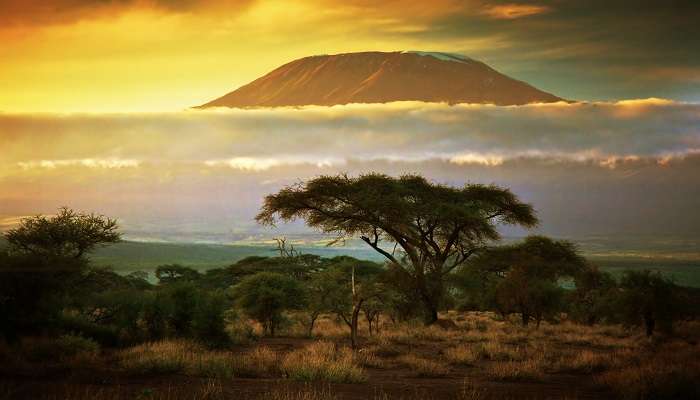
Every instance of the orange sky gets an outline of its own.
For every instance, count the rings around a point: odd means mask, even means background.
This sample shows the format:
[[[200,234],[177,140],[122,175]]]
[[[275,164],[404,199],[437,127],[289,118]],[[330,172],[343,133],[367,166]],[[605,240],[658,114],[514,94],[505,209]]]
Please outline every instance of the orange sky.
[[[631,13],[622,1],[613,0],[584,7],[581,2],[558,0],[529,1],[467,0],[397,1],[335,0],[1,0],[0,11],[0,112],[84,112],[175,111],[216,98],[288,61],[308,55],[373,50],[423,50],[462,53],[481,60],[503,72],[565,98],[595,100],[658,97],[700,102],[700,62],[692,49],[700,45],[695,25],[699,6],[683,10],[645,3]],[[628,12],[623,20],[613,16],[623,11]]]
[[[0,110],[7,112],[48,111],[54,112],[77,111],[97,112],[110,111],[158,111],[182,109],[217,97],[292,59],[318,53],[375,50],[393,50],[426,45],[418,40],[386,38],[373,34],[378,28],[404,30],[423,28],[411,25],[435,14],[416,6],[409,10],[413,22],[382,16],[382,11],[371,12],[354,6],[329,6],[313,1],[208,2],[189,5],[184,2],[181,8],[166,8],[152,2],[137,1],[105,6],[75,5],[90,2],[68,1],[67,12],[38,9],[37,14],[20,13],[32,7],[17,1],[15,20],[6,15],[5,27],[0,29],[2,39],[0,77],[4,89],[0,93]],[[431,49],[444,50],[452,46],[448,43],[428,45]],[[362,11],[363,19],[354,18]]]

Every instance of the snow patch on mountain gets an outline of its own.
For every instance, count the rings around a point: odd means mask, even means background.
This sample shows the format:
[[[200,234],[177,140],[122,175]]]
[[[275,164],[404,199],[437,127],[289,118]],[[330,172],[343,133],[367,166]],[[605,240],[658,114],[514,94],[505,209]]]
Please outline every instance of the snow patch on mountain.
[[[422,56],[430,56],[443,61],[449,61],[467,63],[465,62],[473,61],[472,59],[466,56],[460,54],[454,53],[438,52],[416,51],[404,51],[401,53],[410,54],[414,54]]]

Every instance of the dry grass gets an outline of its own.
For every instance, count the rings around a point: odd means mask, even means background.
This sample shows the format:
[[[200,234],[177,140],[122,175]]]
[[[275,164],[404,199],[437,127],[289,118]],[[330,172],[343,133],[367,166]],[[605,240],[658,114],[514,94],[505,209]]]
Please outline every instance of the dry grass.
[[[468,345],[462,344],[450,348],[445,351],[445,356],[450,363],[456,365],[465,365],[469,366],[474,365],[481,359],[481,353],[477,350],[475,345]]]
[[[414,376],[419,377],[444,377],[450,373],[450,369],[441,363],[413,354],[407,354],[396,359],[402,364],[410,368]]]
[[[182,340],[167,340],[163,341],[148,343],[123,350],[117,355],[121,365],[126,371],[137,375],[152,374],[183,373],[190,375],[217,378],[248,377],[266,377],[278,375],[279,357],[272,351],[264,347],[257,348],[251,352],[243,354],[235,354],[223,351],[210,351],[194,343]]]
[[[367,377],[364,371],[356,361],[351,350],[326,341],[320,341],[311,344],[302,349],[293,351],[286,355],[282,361],[281,369],[285,376],[291,379],[303,381],[323,381],[341,383],[354,383],[367,381]]]
[[[144,344],[115,352],[116,358],[122,369],[135,374],[181,374],[225,381],[235,377],[258,378],[282,378],[311,383],[300,388],[300,384],[283,380],[274,387],[285,388],[266,393],[258,398],[278,400],[324,400],[337,398],[325,383],[364,383],[370,378],[364,368],[386,370],[370,372],[374,374],[396,373],[397,379],[419,377],[449,377],[457,399],[480,399],[487,395],[471,385],[458,394],[454,379],[474,374],[480,378],[494,381],[555,382],[560,374],[574,374],[589,383],[595,382],[613,390],[622,398],[638,399],[657,398],[697,398],[700,379],[700,349],[698,342],[700,323],[679,324],[676,339],[660,338],[649,341],[637,331],[631,331],[618,326],[584,326],[566,322],[555,324],[543,323],[539,330],[532,326],[526,328],[488,313],[451,313],[446,316],[459,324],[457,329],[449,330],[412,323],[391,325],[386,321],[380,333],[370,337],[361,327],[361,350],[354,352],[347,347],[348,331],[346,326],[327,315],[318,320],[314,335],[323,339],[289,352],[271,350],[263,345],[252,346],[248,352],[213,351],[191,342],[180,340],[169,340]],[[41,343],[27,342],[34,351],[29,358],[21,352],[0,345],[0,362],[15,365],[21,361],[36,365],[32,358],[43,359]],[[90,398],[108,399],[139,398],[99,392],[100,388],[84,389],[95,396],[81,395],[76,387],[72,397],[79,400]],[[218,399],[216,388],[212,386],[208,391],[179,398]],[[180,389],[173,389],[172,395],[162,391],[147,398],[176,399]],[[91,348],[78,340],[66,339],[66,348]],[[99,358],[99,352],[80,350],[79,354]],[[375,393],[374,399],[389,399],[388,395]],[[290,327],[289,334],[298,331],[298,327]],[[476,367],[465,371],[464,366]],[[90,359],[79,362],[89,364]]]
[[[628,359],[616,359],[614,368],[596,377],[596,381],[612,388],[623,398],[628,399],[683,399],[700,398],[700,349],[697,344],[693,345],[681,342],[673,342],[659,346],[659,348],[647,349],[645,353],[640,356],[638,362],[632,362]]]
[[[356,363],[363,367],[380,368],[385,368],[387,364],[376,352],[376,348],[371,347],[369,348],[361,349],[353,354],[354,359]]]
[[[540,381],[544,379],[545,375],[542,362],[536,358],[531,358],[523,361],[510,361],[496,362],[488,364],[485,369],[486,375],[494,380],[503,381]]]

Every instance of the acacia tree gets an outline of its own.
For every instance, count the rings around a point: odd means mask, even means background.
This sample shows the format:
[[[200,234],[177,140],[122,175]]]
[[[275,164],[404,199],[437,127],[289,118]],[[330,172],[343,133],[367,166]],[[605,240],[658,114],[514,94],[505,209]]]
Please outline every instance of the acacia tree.
[[[414,285],[426,310],[426,324],[437,321],[439,307],[444,294],[444,282],[448,274],[500,236],[496,228],[498,224],[512,224],[530,227],[537,223],[532,206],[521,202],[510,190],[491,185],[469,184],[459,188],[433,183],[418,175],[406,175],[396,178],[381,174],[372,173],[353,178],[343,174],[336,176],[323,176],[285,188],[277,193],[266,197],[261,211],[256,218],[259,223],[273,225],[277,218],[287,221],[301,218],[310,226],[337,235],[339,240],[357,236],[401,270]],[[397,254],[397,248],[404,256]]]
[[[42,257],[66,257],[78,259],[98,246],[119,242],[121,238],[116,220],[99,215],[79,213],[64,207],[54,216],[49,217],[42,215],[24,219],[18,227],[10,230],[4,236],[14,250]]]
[[[563,294],[562,290],[558,285],[558,281],[563,278],[574,278],[587,268],[587,261],[578,253],[575,245],[567,241],[558,241],[542,236],[528,236],[523,242],[492,248],[482,253],[471,262],[473,269],[496,278],[495,300],[501,313],[517,313],[521,315],[523,325],[527,325],[532,317],[538,325],[545,316],[553,315],[561,310]]]
[[[679,297],[680,291],[673,281],[665,277],[658,271],[654,272],[647,270],[640,271],[625,271],[620,283],[617,305],[618,311],[624,323],[632,325],[644,325],[647,336],[651,337],[658,325],[663,331],[671,332],[673,321],[677,319],[682,308],[682,304]]]
[[[9,337],[28,331],[46,328],[57,317],[70,294],[76,297],[76,292],[68,289],[84,286],[86,282],[81,280],[89,265],[84,255],[98,246],[116,242],[121,239],[116,221],[99,215],[78,213],[67,208],[61,208],[56,216],[49,217],[40,215],[22,220],[19,226],[6,232],[4,236],[9,244],[7,251],[0,252],[0,329]]]

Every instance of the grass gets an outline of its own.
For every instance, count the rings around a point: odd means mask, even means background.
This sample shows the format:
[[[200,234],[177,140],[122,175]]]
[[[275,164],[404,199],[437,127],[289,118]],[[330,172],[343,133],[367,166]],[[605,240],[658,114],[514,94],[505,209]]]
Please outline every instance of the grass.
[[[216,384],[226,387],[236,378],[264,379],[271,387],[260,399],[321,400],[338,398],[334,388],[336,384],[372,384],[375,389],[374,399],[393,399],[380,386],[386,377],[412,385],[413,378],[441,378],[457,399],[482,399],[494,394],[485,392],[500,382],[536,382],[543,387],[561,385],[560,377],[575,375],[577,383],[570,390],[589,390],[596,385],[625,399],[674,398],[697,398],[700,379],[700,322],[679,323],[674,337],[659,337],[651,342],[639,332],[616,326],[583,326],[568,322],[556,324],[543,323],[540,329],[522,326],[489,313],[451,313],[442,316],[457,322],[458,329],[425,328],[412,323],[392,325],[386,320],[380,334],[369,337],[365,325],[360,325],[361,349],[353,352],[347,345],[347,327],[327,316],[320,318],[315,340],[296,338],[263,339],[225,349],[212,350],[196,343],[183,340],[164,340],[118,350],[101,350],[95,344],[80,337],[70,336],[53,339],[41,338],[28,339],[16,349],[0,344],[0,374],[20,365],[26,371],[52,363],[65,363],[64,369],[97,367],[114,358],[118,368],[145,381],[169,382],[165,376],[172,375],[185,376],[193,382],[213,382],[206,393],[204,386],[193,388],[186,396],[176,386],[170,395],[159,386],[159,392],[144,398],[169,399],[187,398],[218,399]],[[54,398],[98,399],[142,398],[130,392],[113,393],[94,387],[83,388],[96,396],[81,395],[76,388],[66,387],[75,395]],[[458,382],[466,379],[471,383],[459,395]],[[0,399],[7,388],[0,385]]]
[[[340,383],[355,383],[364,382],[368,379],[365,372],[357,362],[349,348],[339,346],[334,343],[325,341],[319,341],[309,345],[302,349],[293,351],[286,355],[282,361],[281,369],[284,375],[291,379],[301,381],[322,381]]]
[[[523,361],[506,361],[488,364],[485,369],[486,375],[494,380],[501,381],[542,381],[545,376],[541,361],[535,358],[531,358]]]
[[[663,344],[657,347],[651,347],[641,351],[636,362],[631,362],[619,358],[614,359],[615,367],[603,373],[595,378],[597,382],[613,389],[623,399],[683,399],[700,398],[700,351],[697,344],[690,346],[684,342],[676,341]]]
[[[249,377],[254,378],[279,376],[279,356],[274,352],[264,347],[257,348],[250,352],[242,354],[236,354],[225,351],[211,351],[191,342],[180,340],[166,340],[164,341],[148,343],[130,348],[119,352],[118,358],[123,369],[132,374],[138,375],[182,373],[189,375],[216,378]]]
[[[410,368],[413,375],[417,377],[425,377],[429,378],[440,377],[444,377],[450,373],[450,369],[441,363],[427,358],[418,356],[414,354],[408,354],[398,358],[398,361],[402,364]]]

